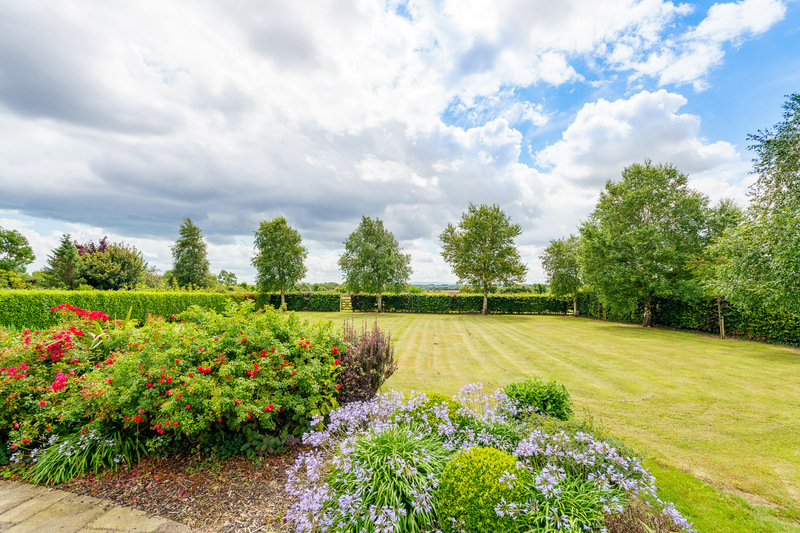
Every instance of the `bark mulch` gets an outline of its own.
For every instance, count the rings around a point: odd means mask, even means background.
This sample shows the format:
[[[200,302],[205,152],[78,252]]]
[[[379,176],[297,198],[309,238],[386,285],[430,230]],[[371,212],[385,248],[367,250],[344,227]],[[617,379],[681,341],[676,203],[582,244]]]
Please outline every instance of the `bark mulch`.
[[[284,519],[292,498],[285,492],[286,471],[293,463],[300,450],[295,449],[282,454],[266,456],[255,462],[242,457],[235,457],[222,461],[196,455],[180,455],[163,458],[147,458],[130,470],[111,471],[75,479],[55,488],[75,493],[110,500],[120,505],[131,507],[185,524],[198,530],[219,533],[290,532],[290,525]]]

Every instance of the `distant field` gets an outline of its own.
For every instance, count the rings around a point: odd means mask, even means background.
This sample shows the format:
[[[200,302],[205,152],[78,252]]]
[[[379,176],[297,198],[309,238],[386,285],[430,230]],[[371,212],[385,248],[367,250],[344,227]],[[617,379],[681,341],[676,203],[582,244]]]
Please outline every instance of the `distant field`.
[[[602,427],[624,438],[630,444],[651,455],[657,462],[688,472],[714,486],[759,505],[753,512],[771,523],[773,514],[800,524],[800,350],[750,342],[722,340],[696,334],[643,328],[593,320],[550,316],[385,314],[379,317],[380,326],[392,333],[400,368],[384,387],[403,391],[420,390],[453,393],[466,384],[480,381],[490,390],[529,375],[558,380],[569,387],[579,415],[586,409]],[[373,320],[375,315],[359,313],[301,313],[310,320]],[[758,531],[800,531],[800,527],[775,523]]]

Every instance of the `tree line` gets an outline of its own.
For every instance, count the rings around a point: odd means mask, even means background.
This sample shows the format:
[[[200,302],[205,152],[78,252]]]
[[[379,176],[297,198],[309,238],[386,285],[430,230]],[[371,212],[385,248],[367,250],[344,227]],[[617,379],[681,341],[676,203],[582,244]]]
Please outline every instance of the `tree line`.
[[[750,194],[752,203],[745,211],[727,198],[712,207],[707,196],[689,187],[687,176],[670,164],[636,163],[624,168],[620,180],[607,182],[591,215],[579,225],[577,234],[551,241],[540,257],[553,295],[573,298],[573,312],[577,315],[577,294],[583,287],[595,291],[603,307],[624,310],[642,309],[642,324],[651,326],[653,298],[688,299],[713,296],[721,307],[727,300],[749,310],[775,309],[792,313],[800,312],[800,94],[789,95],[781,123],[747,137],[753,142],[754,170],[758,177]],[[524,281],[527,269],[514,242],[522,230],[496,205],[470,204],[457,224],[448,224],[439,236],[442,256],[458,278],[483,294],[483,314],[487,308],[487,295],[499,284],[509,287]],[[67,233],[49,258],[43,273],[44,286],[75,289],[83,284],[102,289],[129,289],[155,275],[134,247],[102,240],[99,244],[73,242]],[[375,293],[380,312],[383,293],[405,291],[411,272],[410,259],[380,219],[365,216],[344,243],[345,249],[338,261],[349,291]],[[305,277],[307,252],[299,233],[282,216],[260,224],[254,235],[256,282],[259,290],[280,292],[281,299]],[[163,277],[173,287],[206,287],[211,283],[236,284],[235,275],[223,270],[216,279],[209,272],[206,244],[200,229],[187,216],[179,228],[179,237],[172,247],[173,266]],[[0,228],[0,277],[0,286],[14,286],[35,257],[23,235]]]

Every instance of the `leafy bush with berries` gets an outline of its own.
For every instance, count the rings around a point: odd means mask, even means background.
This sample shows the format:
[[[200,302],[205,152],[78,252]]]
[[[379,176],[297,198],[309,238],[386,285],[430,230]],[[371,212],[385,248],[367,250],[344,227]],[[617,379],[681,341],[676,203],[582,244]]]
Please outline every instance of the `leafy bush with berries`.
[[[340,371],[337,352],[344,338],[328,324],[309,325],[294,314],[267,309],[255,313],[251,302],[231,303],[222,314],[195,306],[168,319],[152,318],[139,328],[130,321],[112,321],[105,313],[64,305],[51,310],[64,316],[59,324],[45,331],[0,332],[0,441],[5,440],[18,460],[54,447],[53,434],[74,440],[86,432],[103,438],[113,435],[116,449],[129,435],[152,451],[192,445],[232,453],[256,454],[279,448],[283,442],[305,432],[313,415],[324,415],[337,406],[337,377]]]

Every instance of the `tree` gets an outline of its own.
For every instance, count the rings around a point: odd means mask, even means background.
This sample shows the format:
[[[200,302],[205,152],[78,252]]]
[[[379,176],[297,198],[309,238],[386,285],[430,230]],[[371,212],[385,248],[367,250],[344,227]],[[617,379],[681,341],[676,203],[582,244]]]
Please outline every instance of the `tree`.
[[[740,224],[744,216],[743,210],[731,199],[722,199],[718,205],[709,211],[708,222],[708,239],[710,244],[704,248],[694,262],[693,267],[695,277],[716,301],[718,313],[718,325],[721,338],[725,339],[725,328],[723,311],[724,295],[718,291],[717,267],[724,259],[720,254],[714,243],[718,242],[729,228],[734,228]]]
[[[754,311],[769,309],[792,314],[800,313],[800,255],[798,248],[800,241],[800,92],[789,96],[784,106],[783,121],[773,127],[748,136],[755,143],[748,148],[755,150],[754,171],[759,176],[751,192],[751,204],[742,223],[726,232],[712,251],[721,258],[716,267],[714,288],[741,308]]]
[[[179,286],[183,287],[191,285],[197,287],[204,287],[208,285],[209,269],[209,262],[207,258],[207,247],[200,228],[193,224],[190,218],[185,217],[179,229],[179,238],[171,248],[173,259],[172,274]]]
[[[640,303],[643,307],[643,326],[652,327],[652,301],[654,297],[669,297],[684,299],[699,295],[700,288],[691,271],[691,263],[708,242],[707,211],[708,200],[705,195],[688,187],[687,176],[668,164],[654,165],[647,159],[644,164],[634,164],[624,169],[620,182],[607,181],[594,210],[580,228],[582,240],[581,271],[584,282],[593,287],[604,306],[630,311],[634,311]]]
[[[35,256],[26,237],[16,230],[6,230],[0,227],[0,270],[13,271],[19,274],[24,274],[27,265],[31,263],[35,260]]]
[[[81,274],[81,262],[78,252],[70,239],[70,234],[64,234],[61,239],[60,246],[52,251],[52,255],[48,256],[47,266],[43,270],[44,277],[46,286],[52,288],[64,288],[72,290],[76,289],[83,281]]]
[[[470,204],[466,213],[462,213],[461,221],[455,226],[449,223],[439,237],[443,244],[442,256],[451,266],[453,272],[461,282],[465,281],[477,288],[481,288],[483,293],[482,314],[486,315],[488,304],[488,295],[491,285],[499,283],[506,285],[524,282],[527,268],[521,259],[513,240],[522,233],[520,225],[510,223],[510,218],[496,205],[491,206]]]
[[[401,292],[405,287],[412,272],[410,265],[410,256],[401,252],[398,242],[392,233],[385,228],[381,220],[363,216],[360,225],[345,241],[345,252],[340,256],[339,265],[345,274],[347,287],[353,292],[367,292],[377,294],[378,313],[382,311],[382,292]]]
[[[142,255],[134,246],[129,246],[122,243],[114,243],[108,244],[104,238],[102,249],[94,246],[95,252],[86,251],[80,255],[82,269],[81,273],[85,283],[98,290],[115,290],[132,289],[144,281],[147,264]]]
[[[582,284],[580,275],[579,254],[580,240],[575,234],[566,239],[552,240],[540,257],[544,269],[548,276],[548,283],[551,293],[557,297],[571,296],[573,300],[573,316],[577,316],[577,304],[578,292]]]
[[[216,279],[220,285],[232,286],[237,284],[237,278],[235,274],[231,272],[222,269]]]
[[[256,283],[260,290],[265,292],[279,290],[281,297],[281,305],[285,305],[285,291],[291,288],[304,277],[307,271],[304,262],[308,252],[301,244],[302,239],[298,231],[288,226],[286,219],[282,216],[269,221],[262,221],[258,229],[255,233],[255,244],[256,254],[252,259],[252,264],[257,270]]]

